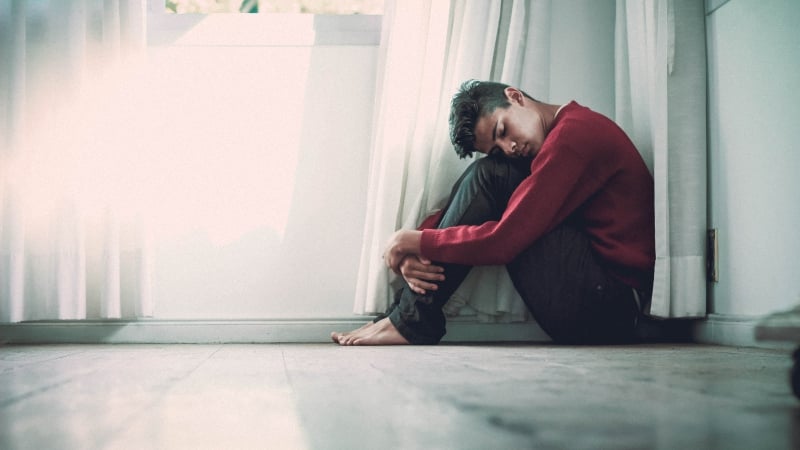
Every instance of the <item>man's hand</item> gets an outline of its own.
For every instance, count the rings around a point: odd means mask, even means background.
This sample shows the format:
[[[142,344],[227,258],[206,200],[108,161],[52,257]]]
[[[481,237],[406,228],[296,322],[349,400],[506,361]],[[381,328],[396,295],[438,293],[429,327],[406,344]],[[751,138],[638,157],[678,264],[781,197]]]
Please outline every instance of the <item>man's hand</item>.
[[[441,281],[445,279],[443,274],[444,270],[442,267],[434,265],[426,258],[415,255],[409,255],[402,260],[400,266],[400,271],[403,277],[414,292],[423,296],[429,290],[434,291],[438,289],[438,285],[431,281]]]
[[[420,251],[421,231],[413,230],[399,230],[390,238],[384,253],[384,259],[386,263],[395,273],[400,274],[400,265],[405,257],[411,255],[420,255]]]

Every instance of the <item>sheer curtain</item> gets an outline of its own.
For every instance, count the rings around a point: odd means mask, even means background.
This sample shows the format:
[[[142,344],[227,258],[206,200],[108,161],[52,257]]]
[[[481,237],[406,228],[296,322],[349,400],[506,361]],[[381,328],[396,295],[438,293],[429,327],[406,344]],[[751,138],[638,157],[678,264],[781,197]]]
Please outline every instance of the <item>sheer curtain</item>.
[[[150,262],[146,229],[131,200],[135,186],[127,170],[137,149],[125,145],[116,133],[125,128],[125,84],[134,74],[145,48],[145,0],[96,0],[46,1],[0,0],[0,49],[4,63],[0,68],[0,104],[7,105],[0,114],[0,323],[30,320],[138,317],[152,315],[150,295]]]
[[[704,3],[691,0],[618,0],[616,30],[616,120],[630,135],[653,173],[655,182],[656,236],[656,265],[653,296],[650,314],[657,317],[698,317],[706,314],[706,274],[705,257],[707,184],[706,149],[706,70]]]
[[[381,256],[386,239],[398,228],[415,228],[421,220],[444,203],[454,182],[471,161],[457,159],[449,141],[448,120],[450,99],[462,82],[470,78],[492,79],[536,89],[532,95],[547,96],[547,71],[542,69],[549,59],[549,0],[480,1],[458,0],[447,1],[399,0],[386,2],[377,90],[366,221],[354,311],[360,314],[383,312],[392,299],[394,275],[385,268]],[[473,271],[445,308],[448,315],[457,315],[466,306],[483,321],[525,320],[527,312],[503,267],[480,267]]]

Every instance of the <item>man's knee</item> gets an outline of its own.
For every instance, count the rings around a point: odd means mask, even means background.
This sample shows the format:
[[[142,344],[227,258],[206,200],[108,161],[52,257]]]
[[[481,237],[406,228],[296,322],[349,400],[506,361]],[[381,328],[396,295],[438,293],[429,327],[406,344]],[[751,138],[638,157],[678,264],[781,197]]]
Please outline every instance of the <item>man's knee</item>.
[[[478,182],[485,186],[490,186],[506,176],[508,172],[508,163],[505,159],[497,157],[484,157],[478,159],[471,164],[470,169],[472,178]]]
[[[496,195],[500,199],[507,200],[522,180],[527,177],[530,173],[529,161],[521,160],[512,160],[504,157],[488,156],[474,161],[467,170],[469,182],[485,192],[490,192]]]

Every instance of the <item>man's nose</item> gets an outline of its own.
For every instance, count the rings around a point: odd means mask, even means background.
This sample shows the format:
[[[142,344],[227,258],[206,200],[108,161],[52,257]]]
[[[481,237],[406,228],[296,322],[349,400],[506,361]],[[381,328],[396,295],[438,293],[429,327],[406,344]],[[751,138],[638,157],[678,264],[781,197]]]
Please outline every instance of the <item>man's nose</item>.
[[[515,154],[515,153],[517,146],[516,142],[508,140],[504,144],[504,151],[507,155],[511,155]]]

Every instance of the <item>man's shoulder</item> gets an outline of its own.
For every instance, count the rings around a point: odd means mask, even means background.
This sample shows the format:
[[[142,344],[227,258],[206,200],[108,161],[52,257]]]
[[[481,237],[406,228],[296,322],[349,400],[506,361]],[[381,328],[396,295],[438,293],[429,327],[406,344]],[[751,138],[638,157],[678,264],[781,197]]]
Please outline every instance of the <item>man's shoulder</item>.
[[[598,123],[604,125],[617,125],[610,118],[605,115],[579,103],[573,100],[565,105],[561,113],[563,116],[561,122],[565,122],[570,125],[579,125],[587,122],[592,123]]]
[[[612,120],[604,115],[574,101],[568,104],[562,111],[563,116],[553,129],[548,137],[554,150],[568,147],[578,154],[585,154],[590,153],[595,156],[605,153],[616,153],[635,148],[626,133]]]

